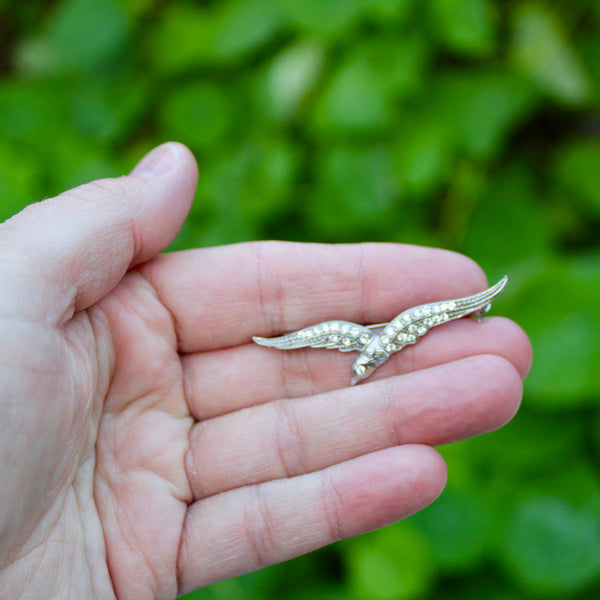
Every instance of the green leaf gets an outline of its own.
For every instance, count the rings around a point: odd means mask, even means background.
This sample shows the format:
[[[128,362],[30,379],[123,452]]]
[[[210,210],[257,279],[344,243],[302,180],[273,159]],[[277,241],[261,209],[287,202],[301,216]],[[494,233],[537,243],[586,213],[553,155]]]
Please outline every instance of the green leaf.
[[[257,98],[257,110],[261,111],[269,120],[282,121],[289,121],[297,116],[301,105],[314,89],[325,62],[325,51],[322,45],[313,41],[303,41],[281,51],[272,61],[261,75],[258,85]]]
[[[214,16],[204,8],[200,8],[186,4],[176,3],[171,3],[166,5],[159,17],[148,32],[146,50],[155,68],[162,74],[174,74],[204,63],[211,61],[212,43],[215,36],[216,26]]]
[[[36,39],[30,40],[20,47],[17,63],[24,72],[37,74],[56,73],[86,73],[104,68],[121,54],[128,40],[129,34],[129,24],[121,6],[114,0],[62,0],[51,15],[48,25],[47,33]]]
[[[385,37],[359,46],[345,58],[333,75],[316,105],[313,121],[315,130],[321,134],[337,134],[341,132],[360,134],[384,132],[391,124],[397,112],[395,106],[398,100],[411,96],[423,87],[426,66],[429,62],[430,54],[428,47],[420,36],[406,35],[393,39]]]
[[[513,38],[511,46],[512,61],[519,70],[531,78],[542,90],[555,99],[568,104],[581,104],[590,97],[590,81],[580,62],[576,52],[569,43],[558,19],[545,6],[535,3],[517,4],[513,18]]]
[[[536,369],[528,383],[528,389],[539,398],[544,400],[547,405],[559,405],[566,401],[569,405],[585,402],[600,391],[597,362],[593,363],[583,355],[588,351],[596,360],[600,357],[597,349],[597,343],[600,338],[600,324],[595,316],[587,313],[584,309],[565,315],[559,322],[554,322],[538,332],[534,339],[536,343]]]
[[[430,549],[422,537],[409,523],[403,522],[380,530],[358,538],[347,545],[344,555],[349,569],[349,582],[351,591],[364,600],[414,600],[424,597],[431,586],[434,572],[434,561]]]
[[[492,528],[492,513],[482,498],[454,487],[449,486],[433,504],[410,519],[423,532],[435,551],[437,563],[442,571],[455,575],[472,569],[483,560],[490,544]]]
[[[412,96],[423,89],[425,79],[431,59],[431,49],[426,40],[420,35],[411,33],[389,37],[382,36],[358,47],[353,55],[355,60],[365,65],[378,80],[379,84],[392,99],[404,99]]]
[[[221,4],[222,8],[215,13],[215,28],[212,43],[212,53],[216,59],[226,62],[236,61],[246,56],[272,40],[281,30],[284,24],[284,20],[279,5],[271,0],[229,0]]]
[[[526,403],[509,424],[497,431],[462,443],[467,445],[466,453],[477,473],[487,468],[494,473],[506,472],[512,480],[530,480],[534,473],[545,473],[550,465],[562,464],[572,465],[576,464],[585,448],[585,433],[586,419],[577,413],[556,415],[546,413],[534,412],[529,408],[530,398],[527,396]],[[552,440],[552,443],[540,443],[540,440]]]
[[[558,149],[554,166],[554,170],[557,181],[565,187],[570,196],[574,195],[589,209],[600,216],[600,142],[596,140],[574,139]]]
[[[160,107],[159,118],[164,139],[177,139],[189,145],[193,149],[201,151],[211,147],[220,141],[231,131],[233,124],[232,104],[229,97],[219,85],[206,81],[192,81],[168,93]]]
[[[283,139],[277,138],[259,137],[251,140],[242,151],[248,156],[246,176],[247,183],[241,198],[241,208],[250,219],[260,222],[277,216],[279,212],[286,209],[298,168],[299,158],[296,148]]]
[[[539,497],[524,501],[518,505],[506,529],[502,551],[503,563],[510,578],[533,593],[550,595],[580,591],[600,577],[600,523],[597,517],[574,508],[560,499]]]
[[[285,24],[277,5],[270,0],[227,0],[207,8],[202,8],[179,3],[165,6],[164,11],[148,37],[148,51],[161,72],[165,74],[174,74],[202,65],[220,66],[238,62],[259,49],[279,34]]]
[[[411,119],[407,114],[406,122],[398,133],[396,142],[393,146],[393,169],[403,191],[422,196],[432,195],[451,175],[451,169],[455,151],[456,143],[455,123],[441,118],[440,113],[429,107],[425,107],[414,112]]]
[[[66,133],[55,141],[53,145],[52,163],[50,168],[51,176],[50,180],[45,191],[49,194],[57,194],[85,183],[98,179],[117,176],[122,174],[107,155],[106,149],[92,144],[89,139]]]
[[[472,73],[465,79],[463,87],[458,89],[462,108],[460,112],[458,129],[464,149],[471,155],[479,159],[488,160],[502,152],[510,135],[514,132],[524,119],[530,115],[535,104],[536,96],[532,88],[522,78],[509,74],[489,70],[484,73]]]
[[[229,243],[260,238],[264,227],[289,209],[289,200],[298,165],[298,157],[294,147],[280,139],[257,136],[249,139],[232,149],[212,157],[204,163],[195,202],[189,219],[176,243],[171,249],[183,247],[184,242],[192,246]]]
[[[577,509],[588,512],[591,514],[600,515],[600,476],[596,464],[585,456],[585,448],[582,448],[578,456],[573,456],[570,462],[565,461],[564,457],[556,456],[547,465],[545,469],[541,468],[535,473],[530,473],[528,478],[524,479],[516,493],[522,498],[541,496],[540,495],[559,498]]]
[[[453,578],[441,583],[430,598],[436,600],[532,600],[517,593],[513,587],[504,578],[500,578],[492,569],[488,568],[479,571],[475,573],[471,573],[462,578]]]
[[[480,191],[477,203],[467,221],[466,235],[461,250],[480,262],[489,271],[531,256],[547,254],[552,244],[550,221],[536,187],[536,182],[531,173],[520,161],[515,161],[499,171],[495,177],[488,177],[486,187]],[[506,242],[510,235],[510,243]]]
[[[415,4],[415,0],[363,0],[363,11],[366,18],[385,26],[391,22],[397,25],[404,22],[410,14]]]
[[[592,96],[591,100],[596,107],[600,101],[600,61],[596,60],[600,52],[600,37],[597,32],[597,28],[590,28],[590,31],[581,32],[581,37],[578,36],[578,43],[576,48],[581,59],[584,71],[588,74],[589,79],[592,90]],[[600,16],[600,3],[594,2],[593,4],[597,7],[597,11]]]
[[[0,142],[0,223],[22,210],[27,204],[41,200],[40,179],[40,170],[34,156],[20,148],[4,142]]]
[[[434,28],[438,33],[443,44],[451,50],[461,55],[482,57],[490,54],[496,45],[497,29],[499,22],[494,4],[488,0],[432,0],[429,4],[430,17]]]
[[[314,127],[318,133],[336,133],[342,131],[362,133],[382,131],[391,124],[393,112],[386,86],[372,70],[367,60],[360,56],[352,56],[345,62],[333,76],[323,94],[317,103],[314,116]]]
[[[596,308],[600,303],[600,261],[597,256],[590,267],[573,261],[569,263],[553,261],[527,263],[512,283],[512,291],[503,298],[503,313],[518,320],[530,336],[534,350],[534,366],[526,384],[528,401],[540,407],[552,409],[597,404],[600,397],[600,346],[598,342],[600,334],[600,317]]]
[[[397,186],[392,174],[389,158],[384,148],[379,146],[351,147],[337,147],[324,154],[319,163],[319,184],[309,204],[309,216],[314,228],[329,240],[347,239],[346,236],[372,228],[376,230],[393,217],[393,210],[397,192]]]
[[[64,100],[68,97],[63,82],[53,79],[45,80],[41,79],[28,81],[11,80],[0,83],[0,113],[2,117],[0,121],[0,137],[16,141],[37,148],[40,156],[45,158],[55,139],[61,135],[68,126],[68,109]]]
[[[149,92],[146,81],[141,78],[130,81],[129,77],[107,78],[96,77],[93,81],[78,81],[71,94],[69,106],[72,121],[75,128],[82,134],[103,142],[114,141],[132,130],[144,116],[144,109]]]
[[[351,29],[358,21],[361,15],[363,0],[280,0],[279,5],[288,22],[299,31],[326,39],[333,38],[338,38],[345,34],[348,34]]]

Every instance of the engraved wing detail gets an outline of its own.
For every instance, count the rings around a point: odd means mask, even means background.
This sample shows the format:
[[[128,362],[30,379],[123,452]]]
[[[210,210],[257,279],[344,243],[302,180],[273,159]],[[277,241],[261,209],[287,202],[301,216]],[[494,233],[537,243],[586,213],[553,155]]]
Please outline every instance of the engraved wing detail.
[[[283,336],[271,338],[266,338],[255,336],[251,339],[258,344],[279,349],[297,349],[306,347],[335,349],[345,352],[362,352],[374,335],[368,328],[357,324],[345,321],[328,321],[309,327],[305,328]]]
[[[495,285],[480,293],[458,299],[440,302],[435,302],[416,306],[401,313],[385,326],[380,336],[381,343],[387,352],[392,353],[400,350],[407,345],[415,343],[433,327],[477,312],[480,318],[490,308],[491,302],[505,287],[509,278],[505,276]]]

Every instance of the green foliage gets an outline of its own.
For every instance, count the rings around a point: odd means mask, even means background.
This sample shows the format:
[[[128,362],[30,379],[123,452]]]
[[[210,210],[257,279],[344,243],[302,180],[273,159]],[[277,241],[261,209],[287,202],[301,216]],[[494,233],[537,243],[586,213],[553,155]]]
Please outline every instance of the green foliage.
[[[407,600],[424,597],[432,586],[433,564],[433,556],[424,538],[405,521],[351,541],[344,544],[345,551],[344,556],[348,565],[350,589],[360,598],[366,600]]]
[[[600,470],[600,237],[600,3],[587,1],[493,0],[146,0],[0,0],[3,49],[0,76],[0,219],[7,218],[28,204],[94,178],[125,174],[146,150],[170,138],[187,143],[199,160],[200,182],[192,211],[172,249],[273,237],[326,242],[395,241],[441,246],[469,254],[483,266],[491,280],[508,272],[511,283],[493,309],[518,321],[532,337],[535,360],[520,414],[504,430],[442,449],[450,470],[450,486],[434,505],[408,521],[264,571],[218,584],[189,596],[198,599],[346,599],[521,600],[534,597],[585,599],[600,594]]]
[[[597,515],[586,513],[554,498],[543,498],[539,497],[520,503],[517,507],[507,526],[503,555],[506,568],[528,591],[541,595],[557,595],[563,592],[570,592],[585,587],[600,576],[600,541],[598,534],[600,523]]]

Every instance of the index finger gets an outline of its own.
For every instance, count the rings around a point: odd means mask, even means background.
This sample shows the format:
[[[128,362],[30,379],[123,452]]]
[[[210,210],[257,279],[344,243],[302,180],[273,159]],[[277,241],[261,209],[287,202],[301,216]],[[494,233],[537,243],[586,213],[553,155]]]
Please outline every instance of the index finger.
[[[445,250],[397,244],[322,245],[279,242],[255,242],[231,246],[194,250],[164,255],[140,268],[141,272],[154,285],[160,299],[174,317],[180,352],[188,353],[237,345],[249,341],[253,335],[268,337],[330,319],[340,319],[367,324],[388,321],[406,308],[429,301],[468,295],[487,287],[486,278],[479,266],[465,256]]]

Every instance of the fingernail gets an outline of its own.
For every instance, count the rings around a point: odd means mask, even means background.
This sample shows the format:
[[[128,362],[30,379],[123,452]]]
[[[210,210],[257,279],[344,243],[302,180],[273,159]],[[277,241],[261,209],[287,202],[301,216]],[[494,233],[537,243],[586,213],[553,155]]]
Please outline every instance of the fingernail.
[[[145,176],[156,176],[161,175],[169,171],[173,166],[175,162],[175,150],[173,144],[167,143],[154,149],[141,159],[141,160],[132,170],[131,174]]]

